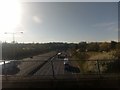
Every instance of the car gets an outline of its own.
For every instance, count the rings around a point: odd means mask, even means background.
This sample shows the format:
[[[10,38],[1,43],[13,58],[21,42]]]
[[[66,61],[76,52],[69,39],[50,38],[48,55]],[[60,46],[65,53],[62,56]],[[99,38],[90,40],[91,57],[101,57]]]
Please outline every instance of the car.
[[[68,64],[68,58],[64,58],[64,64]]]
[[[65,57],[66,56],[62,53],[58,53],[57,55],[59,59],[64,59]]]
[[[62,53],[59,52],[57,55],[61,55]]]
[[[68,71],[70,69],[69,64],[65,63],[67,64],[64,64],[64,69]]]

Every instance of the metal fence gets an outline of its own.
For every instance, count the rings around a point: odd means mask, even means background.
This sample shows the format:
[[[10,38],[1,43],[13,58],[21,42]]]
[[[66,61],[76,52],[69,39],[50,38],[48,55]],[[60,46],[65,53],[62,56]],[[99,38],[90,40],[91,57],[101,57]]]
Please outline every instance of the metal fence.
[[[25,78],[34,79],[63,79],[86,78],[92,77],[95,78],[108,77],[112,77],[116,78],[120,77],[120,61],[118,60],[76,60],[68,59],[70,60],[66,63],[64,63],[65,61],[64,59],[60,59],[53,57],[48,60],[44,59],[46,60],[8,60],[10,61],[2,60],[0,61],[1,63],[2,73],[3,79],[7,80],[9,79],[14,80],[16,77],[20,79],[27,79]]]

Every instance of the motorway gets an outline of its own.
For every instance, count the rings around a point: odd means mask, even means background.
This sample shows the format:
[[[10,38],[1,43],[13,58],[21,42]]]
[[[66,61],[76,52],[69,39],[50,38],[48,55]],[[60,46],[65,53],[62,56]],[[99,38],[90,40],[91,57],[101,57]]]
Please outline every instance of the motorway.
[[[53,58],[42,67],[35,73],[34,72],[34,76],[36,76],[45,75],[43,76],[47,75],[45,76],[52,75],[53,75],[54,72],[54,76],[55,75],[60,74],[64,74],[64,65],[63,61],[59,61],[61,60],[55,61],[57,60],[56,57],[56,56]],[[53,64],[53,68],[52,66]],[[54,71],[53,70],[54,68]]]
[[[26,58],[19,62],[21,63],[18,65],[18,68],[21,70],[15,75],[20,76],[27,76],[28,75],[36,69],[36,68],[44,63],[46,62],[44,61],[47,61],[52,57],[57,54],[55,53],[57,52],[51,52],[47,53],[35,56],[31,58]]]
[[[75,76],[76,73],[80,73],[80,69],[78,65],[77,66],[77,62],[76,64],[74,60],[74,63],[73,61],[71,62],[69,57],[68,59],[68,66],[66,66],[68,68],[65,68],[65,64],[63,63],[65,62],[64,58],[59,58],[56,56],[54,57],[42,67],[35,73],[34,72],[33,77],[36,76],[42,76],[47,77],[48,76],[52,76],[57,79],[69,79],[76,78],[76,74]]]
[[[65,63],[64,65],[65,61],[64,58],[58,58],[57,54],[56,56],[57,52],[51,52],[47,53],[35,56],[31,58],[26,58],[22,60],[17,61],[15,62],[20,63],[17,66],[17,67],[19,70],[19,72],[13,75],[9,75],[12,76],[13,76],[12,79],[15,79],[15,77],[27,77],[27,79],[30,75],[30,78],[38,77],[40,79],[41,76],[41,79],[49,79],[49,77],[52,78],[65,79],[69,79],[76,78],[76,73],[78,74],[80,73],[80,69],[76,62],[74,61],[70,61],[70,58],[66,57],[68,59],[68,63],[66,64],[68,64],[65,68]]]

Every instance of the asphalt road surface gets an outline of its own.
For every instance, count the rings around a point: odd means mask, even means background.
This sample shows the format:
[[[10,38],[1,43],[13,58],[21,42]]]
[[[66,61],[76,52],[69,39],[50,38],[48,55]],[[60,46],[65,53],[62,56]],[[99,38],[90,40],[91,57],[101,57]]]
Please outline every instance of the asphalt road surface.
[[[65,64],[65,58],[59,58],[56,56],[54,57],[42,67],[35,73],[34,74],[33,76],[45,76],[45,77],[49,76],[53,76],[55,78],[61,79],[59,78],[64,79],[69,79],[76,78],[76,74],[75,76],[76,73],[80,73],[80,69],[78,65],[76,65],[78,64],[74,62],[69,60],[69,57],[68,59],[68,63]]]
[[[50,58],[54,56],[56,53],[57,52],[50,52],[48,53],[47,53],[40,55],[35,56],[31,58],[26,58],[22,60],[18,66],[18,68],[21,70],[15,75],[22,76],[27,76],[30,72],[34,71],[37,67],[41,65]]]
[[[63,61],[58,60],[56,55],[55,57],[48,62],[33,75],[39,76],[42,75],[46,76],[44,75],[48,76],[49,75],[53,75],[54,72],[54,76],[55,75],[60,74],[64,74],[64,65]],[[56,61],[57,60],[59,61]],[[53,70],[54,68],[54,71]]]
[[[40,55],[35,56],[31,58],[26,58],[20,61],[16,61],[17,63],[19,62],[19,65],[18,63],[17,68],[19,69],[19,72],[16,74],[12,76],[15,76],[10,79],[14,79],[16,75],[18,79],[20,77],[24,77],[24,76],[28,78],[29,78],[30,75],[30,78],[35,77],[41,78],[42,80],[43,76],[45,80],[46,79],[48,78],[49,80],[49,76],[51,78],[68,79],[76,78],[76,74],[75,76],[76,73],[80,73],[80,69],[77,64],[78,63],[76,63],[72,61],[69,60],[71,59],[67,57],[59,58],[58,57],[56,54],[58,53],[54,52],[50,52],[48,53],[47,53]],[[65,64],[66,60],[65,62],[65,58],[69,59],[68,60],[66,64],[65,66]]]

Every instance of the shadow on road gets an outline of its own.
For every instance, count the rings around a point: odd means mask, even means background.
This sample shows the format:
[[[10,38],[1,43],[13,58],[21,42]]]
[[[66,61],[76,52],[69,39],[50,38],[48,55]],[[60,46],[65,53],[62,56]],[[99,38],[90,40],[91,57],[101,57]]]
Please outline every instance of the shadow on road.
[[[77,67],[72,66],[68,64],[65,64],[65,71],[73,73],[80,73],[80,69]]]
[[[9,75],[13,75],[19,72],[21,70],[17,67],[18,63],[14,62],[9,62],[11,63],[6,63],[4,68],[4,65],[2,65],[2,74],[5,75],[5,74]]]

